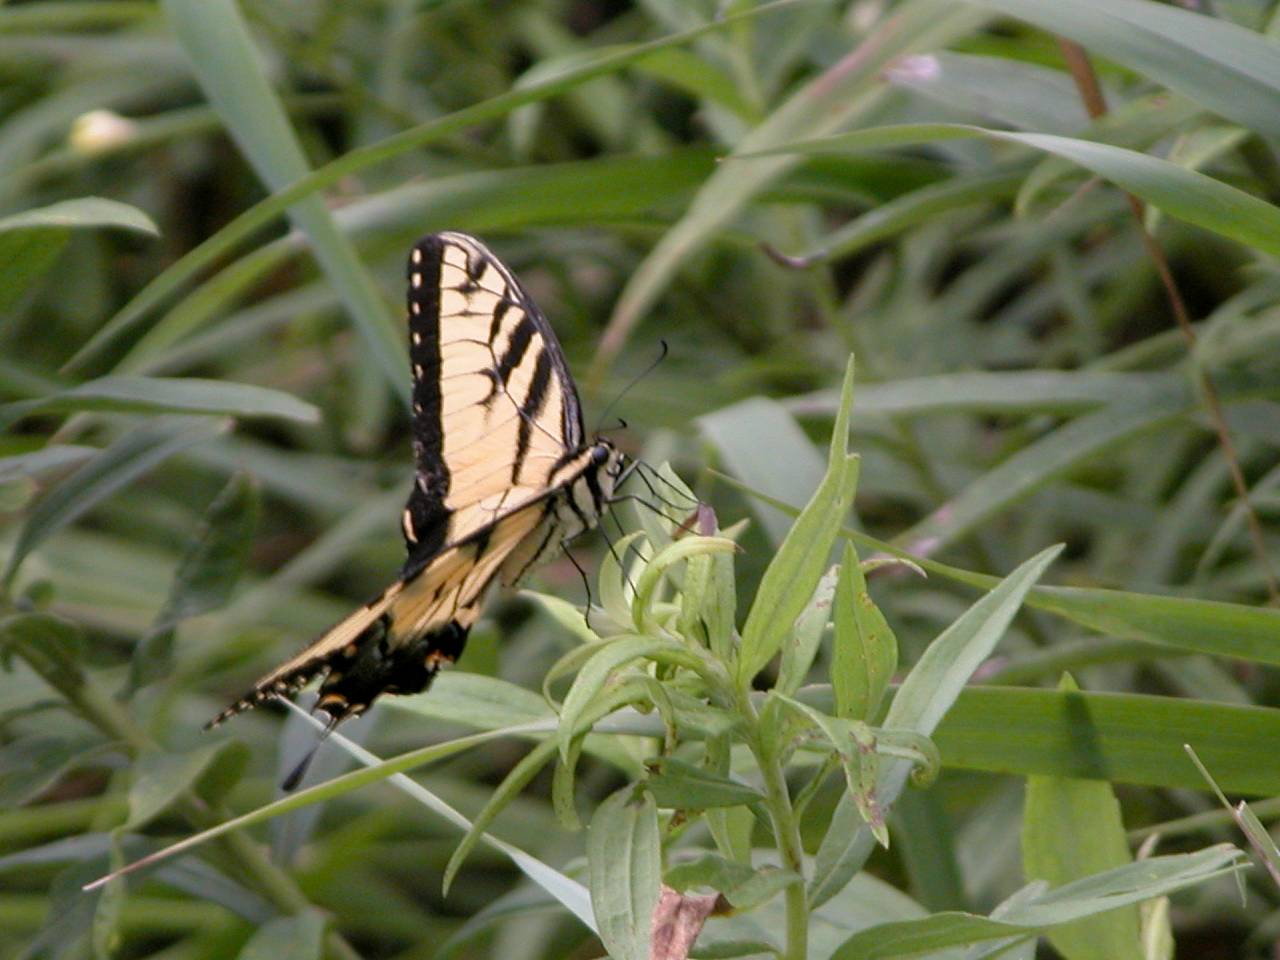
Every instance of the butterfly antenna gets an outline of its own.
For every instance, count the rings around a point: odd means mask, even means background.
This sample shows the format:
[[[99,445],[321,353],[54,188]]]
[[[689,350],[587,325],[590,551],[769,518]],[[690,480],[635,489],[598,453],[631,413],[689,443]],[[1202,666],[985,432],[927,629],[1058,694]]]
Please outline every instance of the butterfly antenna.
[[[659,341],[660,345],[659,355],[642,371],[630,380],[627,384],[609,403],[601,414],[593,433],[597,434],[601,433],[600,426],[617,405],[630,391],[634,387],[657,368],[660,363],[664,361],[669,352],[668,342],[664,339]],[[627,422],[620,420],[624,429]]]

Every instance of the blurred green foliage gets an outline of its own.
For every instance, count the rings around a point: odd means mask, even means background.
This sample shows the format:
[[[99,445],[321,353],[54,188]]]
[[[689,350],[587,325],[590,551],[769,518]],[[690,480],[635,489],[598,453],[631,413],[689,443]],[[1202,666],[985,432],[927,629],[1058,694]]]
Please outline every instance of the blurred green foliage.
[[[1056,949],[1066,957],[1271,956],[1280,892],[1261,869],[1240,873],[1251,896],[1241,904],[1223,839],[1247,845],[1182,749],[1189,741],[1226,794],[1255,797],[1249,835],[1280,812],[1276,767],[1280,478],[1280,51],[1273,3],[1226,0],[1192,10],[1148,0],[808,0],[771,4],[701,0],[371,0],[272,4],[209,0],[66,0],[0,5],[0,658],[0,957],[234,957],[645,957],[657,885],[726,898],[699,945],[706,955],[1026,957]],[[588,406],[597,416],[670,343],[670,356],[617,401],[618,443],[655,465],[669,460],[727,530],[672,540],[673,522],[618,506],[645,560],[581,546],[598,606],[584,622],[582,582],[566,559],[541,570],[535,592],[493,603],[460,664],[423,697],[390,699],[345,731],[375,754],[356,773],[336,742],[321,751],[303,794],[277,800],[276,785],[315,735],[302,717],[260,710],[209,736],[199,726],[265,669],[385,585],[403,559],[397,518],[411,482],[401,292],[405,252],[420,235],[448,227],[482,235],[524,280],[557,329]],[[87,895],[81,885],[182,838],[223,828],[197,851]],[[1124,188],[1134,194],[1194,323],[1194,343],[1181,330]],[[1089,54],[1108,110],[1086,111],[1065,39]],[[937,752],[942,771],[928,788],[903,784]],[[859,379],[851,415],[839,389],[851,353]],[[458,811],[496,831],[461,838]]]

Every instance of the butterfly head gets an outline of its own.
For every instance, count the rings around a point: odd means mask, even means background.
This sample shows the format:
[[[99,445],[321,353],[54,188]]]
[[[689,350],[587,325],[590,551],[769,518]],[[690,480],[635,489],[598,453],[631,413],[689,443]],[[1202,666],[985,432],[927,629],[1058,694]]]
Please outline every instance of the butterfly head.
[[[590,469],[594,476],[600,494],[599,498],[602,504],[612,499],[615,489],[620,483],[626,468],[624,455],[609,439],[597,435],[590,448]]]

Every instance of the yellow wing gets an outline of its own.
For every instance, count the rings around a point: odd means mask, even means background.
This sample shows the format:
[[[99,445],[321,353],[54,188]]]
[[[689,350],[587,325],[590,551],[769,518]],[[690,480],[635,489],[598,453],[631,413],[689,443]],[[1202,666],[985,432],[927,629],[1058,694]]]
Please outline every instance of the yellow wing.
[[[413,446],[417,471],[402,523],[409,556],[395,584],[253,685],[253,689],[212,721],[210,726],[275,696],[291,696],[316,677],[322,677],[318,705],[335,721],[362,713],[380,693],[425,691],[441,664],[457,659],[493,580],[514,582],[570,536],[594,524],[621,468],[620,454],[606,441],[585,445],[579,401],[556,336],[515,276],[479,241],[460,233],[438,233],[415,244],[408,265],[408,323],[413,374]]]
[[[379,596],[344,619],[298,654],[257,681],[251,691],[208,724],[214,726],[237,713],[277,696],[291,696],[317,676],[324,676],[317,705],[336,720],[358,715],[381,693],[414,693],[426,688],[441,665],[453,662],[461,653],[468,631],[478,618],[486,591],[502,572],[512,581],[527,563],[528,543],[538,543],[530,534],[555,521],[543,501],[506,515],[482,535],[444,550],[407,579],[397,581]]]
[[[621,454],[605,439],[585,444],[577,394],[553,331],[513,275],[480,242],[463,234],[442,232],[416,244],[409,262],[410,355],[413,368],[413,439],[417,476],[401,522],[410,554],[396,583],[261,679],[250,692],[209,723],[213,725],[274,696],[290,696],[315,677],[322,677],[318,705],[336,722],[363,712],[380,693],[411,693],[425,690],[442,664],[457,660],[489,586],[496,580],[513,583],[570,537],[595,524],[621,470]]]
[[[428,554],[469,537],[510,511],[545,494],[559,471],[583,450],[583,428],[577,395],[553,330],[513,274],[479,241],[460,233],[441,233],[424,239],[412,250],[409,266],[410,355],[413,368],[413,443],[418,476],[402,522],[410,554]]]

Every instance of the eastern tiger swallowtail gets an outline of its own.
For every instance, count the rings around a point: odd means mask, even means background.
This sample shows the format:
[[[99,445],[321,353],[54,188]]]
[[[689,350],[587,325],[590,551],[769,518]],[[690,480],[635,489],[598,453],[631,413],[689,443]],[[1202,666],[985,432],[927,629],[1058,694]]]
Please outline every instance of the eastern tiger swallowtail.
[[[553,330],[514,275],[478,239],[449,231],[423,238],[412,250],[408,266],[408,320],[413,382],[412,440],[417,475],[401,521],[408,555],[397,582],[257,682],[250,691],[211,721],[210,727],[273,697],[292,695],[314,678],[322,678],[316,707],[328,713],[331,725],[360,714],[382,693],[407,694],[425,690],[443,663],[456,661],[492,583],[516,584],[534,565],[556,554],[567,540],[594,526],[622,474],[623,456],[606,438],[586,440],[577,393]]]

